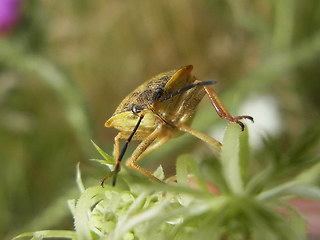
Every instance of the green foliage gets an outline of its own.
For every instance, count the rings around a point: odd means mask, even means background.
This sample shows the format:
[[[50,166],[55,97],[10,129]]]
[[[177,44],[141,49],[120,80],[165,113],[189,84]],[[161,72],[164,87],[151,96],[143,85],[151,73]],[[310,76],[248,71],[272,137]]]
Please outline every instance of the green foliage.
[[[131,171],[121,171],[119,176],[123,181],[115,187],[109,185],[89,187],[83,191],[78,199],[70,200],[69,205],[74,218],[75,231],[40,231],[22,234],[14,239],[28,238],[37,239],[56,237],[66,239],[129,239],[214,239],[218,240],[226,238],[231,239],[300,240],[306,238],[306,223],[299,213],[286,202],[289,198],[302,197],[320,200],[320,189],[312,185],[292,178],[281,184],[276,186],[270,177],[263,187],[257,187],[260,183],[257,179],[269,172],[269,168],[250,176],[249,171],[249,152],[247,131],[241,132],[238,125],[230,123],[225,132],[220,159],[209,158],[203,162],[200,168],[194,159],[189,155],[181,155],[177,161],[177,182],[169,178],[164,184],[152,182],[144,177]],[[101,164],[115,165],[110,156],[94,144],[101,155],[105,160],[100,160]],[[80,179],[78,185],[82,188],[83,184]],[[163,172],[160,166],[156,172]],[[211,171],[219,164],[218,170]]]
[[[194,64],[194,73],[200,80],[217,80],[216,90],[230,112],[236,115],[243,102],[252,96],[268,95],[277,102],[282,126],[275,136],[269,136],[263,149],[250,149],[253,154],[252,159],[246,156],[245,148],[239,150],[240,158],[231,158],[231,162],[238,161],[242,165],[226,169],[211,156],[201,158],[201,162],[193,161],[191,156],[181,156],[177,159],[188,164],[177,172],[182,178],[192,172],[199,189],[205,191],[207,182],[214,183],[224,195],[244,190],[245,194],[256,196],[267,188],[271,189],[282,186],[291,178],[305,183],[320,184],[319,144],[320,94],[320,60],[320,0],[244,1],[194,0],[176,1],[172,0],[152,1],[147,0],[121,1],[116,0],[100,1],[79,0],[57,1],[21,0],[20,18],[13,29],[0,37],[0,170],[0,239],[10,239],[18,233],[40,229],[72,229],[72,222],[66,203],[67,199],[76,198],[78,191],[74,183],[74,169],[77,162],[81,162],[82,173],[87,186],[97,185],[102,175],[111,173],[111,168],[105,172],[87,159],[95,157],[89,139],[93,139],[110,154],[116,130],[104,128],[103,122],[109,117],[120,102],[130,91],[155,74],[188,64]],[[172,140],[141,163],[158,165],[157,161],[169,160],[162,165],[174,173],[174,158],[182,153],[202,150],[191,136],[185,136]],[[225,124],[214,113],[211,105],[204,99],[195,116],[193,128],[207,133],[218,123]],[[119,176],[119,187],[130,190],[125,180],[132,175],[123,168]],[[130,180],[143,184],[133,190],[140,192],[146,179],[134,175]],[[86,190],[77,174],[77,182],[81,193]],[[268,106],[262,108],[262,115],[268,122],[271,117],[264,113]],[[112,159],[100,163],[112,167]],[[237,173],[226,178],[225,173]],[[232,182],[233,178],[240,179],[236,184]],[[134,142],[129,148],[128,155],[134,146]],[[64,234],[49,232],[59,236]],[[253,115],[250,109],[246,114]]]

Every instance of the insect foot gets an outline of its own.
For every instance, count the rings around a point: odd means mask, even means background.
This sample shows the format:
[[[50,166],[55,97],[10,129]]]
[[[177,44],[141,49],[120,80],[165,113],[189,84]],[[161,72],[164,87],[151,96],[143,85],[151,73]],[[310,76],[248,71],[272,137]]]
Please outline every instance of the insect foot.
[[[241,131],[244,131],[245,127],[245,125],[239,120],[244,119],[248,119],[253,122],[254,122],[254,121],[253,117],[245,115],[243,116],[232,117],[231,119],[227,118],[228,121],[233,122],[234,122],[240,125],[241,129]]]

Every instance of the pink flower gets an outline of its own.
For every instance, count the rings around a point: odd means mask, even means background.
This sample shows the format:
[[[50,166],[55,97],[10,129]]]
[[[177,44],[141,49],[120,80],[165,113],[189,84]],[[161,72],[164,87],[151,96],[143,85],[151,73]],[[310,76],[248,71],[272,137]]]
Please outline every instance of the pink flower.
[[[15,26],[18,20],[19,20],[20,14],[21,0],[0,0],[0,34],[7,33],[11,31]]]

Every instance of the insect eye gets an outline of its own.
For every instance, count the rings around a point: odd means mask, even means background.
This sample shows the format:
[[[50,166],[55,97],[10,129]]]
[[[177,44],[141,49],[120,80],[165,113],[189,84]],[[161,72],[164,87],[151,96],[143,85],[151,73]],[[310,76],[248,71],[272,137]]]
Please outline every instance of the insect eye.
[[[161,88],[156,88],[155,90],[155,94],[156,92],[158,97],[159,96],[163,94],[164,90]]]
[[[142,112],[140,111],[144,109],[140,107],[135,104],[133,104],[131,110],[133,113],[137,113]]]
[[[153,103],[155,100],[160,98],[161,96],[162,94],[163,96],[164,90],[161,88],[156,88],[153,95],[152,100]]]

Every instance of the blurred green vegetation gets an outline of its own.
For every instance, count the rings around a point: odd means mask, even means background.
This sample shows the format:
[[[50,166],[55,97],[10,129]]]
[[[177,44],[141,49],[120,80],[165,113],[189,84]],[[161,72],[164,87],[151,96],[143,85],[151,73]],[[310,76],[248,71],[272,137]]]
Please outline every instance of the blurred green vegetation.
[[[72,221],[65,201],[77,195],[74,182],[76,164],[80,161],[84,180],[97,185],[105,171],[87,160],[97,155],[89,140],[92,139],[107,152],[111,153],[116,130],[104,128],[104,123],[111,115],[124,96],[141,83],[155,74],[189,64],[194,64],[194,73],[200,79],[218,79],[216,87],[224,103],[232,113],[236,113],[243,100],[255,95],[271,95],[278,101],[284,128],[276,139],[268,139],[265,148],[255,153],[261,163],[271,153],[275,159],[285,159],[290,163],[298,165],[299,159],[319,157],[320,80],[320,4],[318,0],[300,1],[296,0],[268,1],[259,0],[223,1],[214,0],[182,1],[175,0],[153,1],[139,0],[133,1],[97,0],[39,1],[23,1],[20,20],[15,29],[0,38],[0,157],[1,164],[0,191],[0,238],[8,238],[22,232],[43,229],[72,229]],[[174,158],[173,153],[186,152],[183,147],[195,139],[182,137],[155,153],[155,159],[164,159],[166,155],[172,164]],[[202,104],[192,126],[201,130],[208,130],[218,119],[214,114],[208,115],[208,111],[213,112],[211,105]],[[283,162],[275,162],[279,168],[279,175],[286,173],[287,164]],[[319,184],[319,170],[309,177],[312,182]],[[308,167],[308,161],[301,161],[301,169]],[[279,157],[285,153],[287,158]]]

